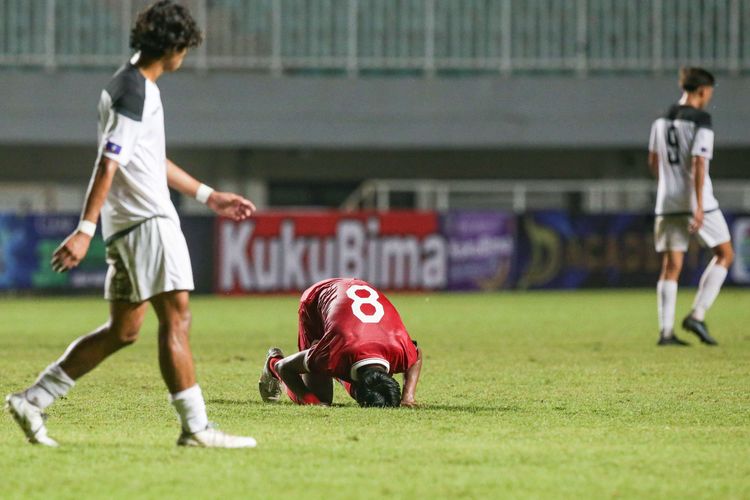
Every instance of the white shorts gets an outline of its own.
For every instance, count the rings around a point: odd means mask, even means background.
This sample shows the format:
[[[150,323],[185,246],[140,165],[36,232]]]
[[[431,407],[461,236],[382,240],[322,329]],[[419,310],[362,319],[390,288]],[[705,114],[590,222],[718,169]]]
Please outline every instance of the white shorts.
[[[676,251],[687,252],[690,238],[689,225],[692,217],[688,215],[665,215],[655,217],[654,236],[656,251],[660,253],[667,251]],[[731,240],[730,233],[728,227],[721,210],[717,209],[704,214],[703,224],[696,235],[699,241],[704,247],[712,248]]]
[[[106,259],[109,266],[105,283],[105,298],[110,301],[124,301],[134,303],[139,303],[159,294],[176,290],[193,290],[194,286],[191,264],[186,241],[178,225],[172,220],[162,217],[155,217],[140,224],[107,244]]]

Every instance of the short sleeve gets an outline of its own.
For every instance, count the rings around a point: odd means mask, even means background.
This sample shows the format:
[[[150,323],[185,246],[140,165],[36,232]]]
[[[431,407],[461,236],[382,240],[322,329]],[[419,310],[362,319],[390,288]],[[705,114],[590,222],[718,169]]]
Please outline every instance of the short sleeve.
[[[657,153],[657,122],[654,122],[652,125],[650,134],[649,143],[649,152]]]
[[[701,127],[696,130],[695,136],[691,150],[691,156],[699,156],[710,160],[713,154],[714,140],[714,132],[709,128]]]
[[[103,148],[102,155],[116,161],[123,166],[127,165],[131,160],[137,144],[142,123],[122,114],[118,112],[113,112],[114,119],[110,128],[106,131],[102,138]]]
[[[403,353],[392,362],[391,369],[392,373],[404,373],[417,361],[418,357],[417,347],[411,340],[407,338],[407,341],[403,343]]]

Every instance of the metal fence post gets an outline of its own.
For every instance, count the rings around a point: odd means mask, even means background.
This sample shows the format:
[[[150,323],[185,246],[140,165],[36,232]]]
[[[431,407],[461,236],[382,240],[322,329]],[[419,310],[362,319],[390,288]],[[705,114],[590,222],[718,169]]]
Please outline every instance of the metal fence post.
[[[588,57],[588,15],[587,0],[578,0],[577,7],[577,24],[576,29],[577,33],[576,42],[576,49],[577,53],[576,62],[576,70],[579,76],[583,76],[587,73]]]
[[[122,47],[122,51],[125,55],[130,52],[130,34],[132,18],[132,0],[123,0],[121,6],[122,10],[121,12],[122,20],[121,24],[122,28],[122,37],[121,41]]]
[[[196,68],[200,71],[206,72],[208,64],[207,57],[207,51],[206,47],[209,42],[208,37],[208,29],[207,0],[199,0],[197,7],[197,18],[199,25],[203,30],[204,36],[204,40],[197,50],[197,55]]]
[[[655,74],[661,70],[663,34],[662,33],[662,0],[653,0],[652,21],[652,68]]]
[[[728,53],[728,69],[733,76],[738,76],[740,69],[740,24],[741,20],[740,13],[740,0],[730,0],[729,25],[729,36],[730,34]]]
[[[508,76],[512,73],[512,17],[511,0],[502,0],[501,5],[501,58],[500,69],[502,74]]]
[[[436,21],[435,14],[435,0],[425,0],[425,44],[424,71],[426,76],[431,77],[435,75],[435,25]]]
[[[274,76],[281,76],[283,70],[282,57],[282,9],[281,0],[272,0],[272,42],[271,65],[271,71]]]
[[[348,24],[347,57],[347,72],[350,77],[356,77],[358,72],[358,15],[359,9],[358,0],[349,0],[348,5]]]
[[[56,40],[55,22],[56,8],[56,0],[47,0],[46,7],[45,47],[45,67],[48,72],[54,71],[56,64]]]

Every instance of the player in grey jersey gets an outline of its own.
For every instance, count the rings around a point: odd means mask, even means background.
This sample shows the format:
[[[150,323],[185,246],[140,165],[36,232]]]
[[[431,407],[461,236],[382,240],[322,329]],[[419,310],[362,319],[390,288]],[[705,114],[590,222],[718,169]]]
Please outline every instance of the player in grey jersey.
[[[215,191],[192,177],[166,157],[163,108],[156,81],[163,73],[178,70],[189,48],[199,45],[203,37],[186,8],[167,0],[161,0],[141,12],[131,33],[131,46],[138,52],[131,61],[118,71],[101,94],[99,106],[99,147],[97,159],[78,228],[55,251],[52,261],[54,270],[66,271],[78,265],[85,256],[100,216],[109,266],[104,294],[110,305],[110,319],[93,332],[74,341],[60,358],[45,369],[31,388],[6,396],[6,406],[31,443],[58,446],[47,434],[42,412],[71,389],[76,381],[118,350],[136,341],[149,303],[153,306],[159,321],[158,339],[160,369],[183,429],[177,445],[228,448],[255,447],[254,438],[229,435],[211,427],[208,422],[204,400],[196,379],[188,336],[190,324],[189,291],[193,289],[192,268],[176,210],[169,197],[169,187],[189,196],[194,196],[218,214],[238,220],[248,218],[255,209],[251,202],[235,194]]]
[[[651,129],[648,163],[651,170],[658,180],[655,227],[655,248],[662,256],[662,268],[657,287],[657,305],[660,335],[658,345],[689,345],[674,335],[674,320],[678,280],[691,235],[695,235],[701,244],[712,249],[714,256],[704,272],[690,313],[683,319],[682,327],[698,336],[703,343],[716,346],[716,342],[710,335],[704,319],[706,313],[717,297],[733,259],[733,254],[728,227],[713,192],[709,171],[709,164],[713,154],[714,138],[710,114],[704,110],[712,99],[715,78],[705,69],[688,67],[680,70],[680,84],[683,94],[678,104],[673,105],[664,116],[654,122]]]

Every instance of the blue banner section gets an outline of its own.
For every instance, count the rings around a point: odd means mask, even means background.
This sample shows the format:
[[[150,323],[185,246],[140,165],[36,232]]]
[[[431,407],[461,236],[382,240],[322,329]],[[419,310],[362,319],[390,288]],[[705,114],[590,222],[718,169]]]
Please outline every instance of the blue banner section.
[[[516,273],[513,279],[516,287],[522,289],[557,289],[589,287],[634,287],[653,286],[659,276],[661,261],[654,248],[653,233],[654,215],[633,214],[575,215],[560,211],[532,212],[518,217]],[[710,250],[700,247],[694,237],[685,258],[680,283],[684,285],[697,285],[701,275],[712,255]],[[750,282],[742,272],[730,272],[727,284],[741,284]],[[748,238],[749,229],[740,229],[734,238],[735,246],[742,245],[741,238]],[[748,219],[725,214],[729,226],[738,228],[739,221]],[[739,256],[734,266],[739,269],[747,269],[748,257]]]
[[[93,238],[87,256],[78,267],[66,273],[55,273],[50,266],[50,260],[54,251],[60,244],[77,226],[79,218],[74,215],[34,215],[28,216],[0,215],[0,290],[93,290],[102,291],[107,269],[105,258],[105,246],[100,233]],[[181,222],[189,246],[195,273],[196,290],[208,292],[212,286],[213,254],[214,242],[213,217],[184,217]]]
[[[67,273],[61,274],[53,272],[49,263],[55,249],[78,225],[78,216],[57,215],[53,216],[38,215],[40,216],[0,216],[0,289],[26,290],[31,289],[81,289],[102,288],[106,272],[104,244],[99,234],[93,239],[87,256],[79,266]]]

